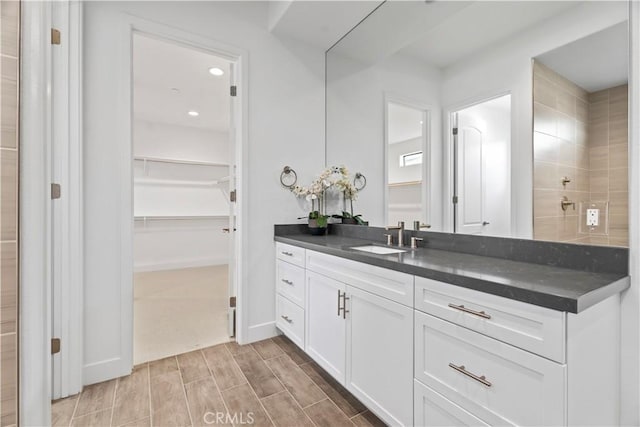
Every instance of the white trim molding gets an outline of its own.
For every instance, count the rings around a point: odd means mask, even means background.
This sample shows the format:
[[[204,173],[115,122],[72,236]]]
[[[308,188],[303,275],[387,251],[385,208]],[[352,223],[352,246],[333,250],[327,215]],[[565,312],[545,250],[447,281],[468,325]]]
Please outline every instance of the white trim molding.
[[[640,1],[629,1],[630,52],[629,71],[629,136],[629,234],[630,241],[629,263],[629,273],[631,277],[631,287],[622,294],[621,323],[621,389],[620,393],[621,399],[621,425],[640,425],[640,260]]]
[[[51,213],[49,199],[50,157],[51,142],[50,137],[50,96],[49,92],[51,64],[50,49],[51,3],[23,1],[22,5],[20,123],[20,147],[19,272],[20,300],[19,335],[19,425],[51,425],[51,358],[50,354],[51,322],[51,248],[50,227]]]

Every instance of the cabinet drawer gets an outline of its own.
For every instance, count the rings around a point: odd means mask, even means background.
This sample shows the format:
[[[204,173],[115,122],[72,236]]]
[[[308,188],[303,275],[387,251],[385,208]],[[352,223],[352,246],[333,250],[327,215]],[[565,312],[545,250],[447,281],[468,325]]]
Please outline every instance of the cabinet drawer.
[[[415,327],[415,374],[416,378],[454,403],[491,425],[565,425],[566,367],[541,357],[432,316],[415,312]]]
[[[276,300],[276,326],[292,341],[300,347],[304,349],[304,310],[286,298],[280,295],[277,295]]]
[[[288,263],[281,260],[276,260],[276,283],[278,292],[300,306],[304,308],[305,282],[305,270],[302,268]]]
[[[425,427],[448,427],[471,426],[490,426],[471,414],[418,381],[414,379],[414,425]]]
[[[559,362],[565,363],[566,323],[566,313],[533,305],[421,277],[416,277],[415,296],[415,308],[422,311],[513,345]]]
[[[296,246],[285,244],[280,242],[276,242],[276,256],[277,258],[303,268],[305,268],[305,249]]]
[[[383,297],[413,308],[414,282],[414,277],[411,275],[346,259],[312,251],[307,251],[306,256],[307,269]]]

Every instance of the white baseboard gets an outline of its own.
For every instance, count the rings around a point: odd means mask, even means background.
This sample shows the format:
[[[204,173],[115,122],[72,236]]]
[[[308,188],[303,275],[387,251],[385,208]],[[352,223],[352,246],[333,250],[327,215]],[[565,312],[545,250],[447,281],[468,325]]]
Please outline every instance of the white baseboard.
[[[204,258],[196,259],[174,260],[164,262],[144,263],[140,263],[134,264],[134,272],[143,272],[158,271],[179,269],[201,267],[217,265],[223,265],[229,262],[227,257],[218,257],[216,258]]]
[[[128,375],[131,373],[132,366],[124,367],[122,358],[112,358],[86,365],[83,368],[83,385],[85,386],[106,381]]]
[[[279,333],[276,328],[275,321],[271,321],[273,322],[269,322],[251,326],[248,329],[247,339],[243,342],[238,344],[247,344],[277,336]]]

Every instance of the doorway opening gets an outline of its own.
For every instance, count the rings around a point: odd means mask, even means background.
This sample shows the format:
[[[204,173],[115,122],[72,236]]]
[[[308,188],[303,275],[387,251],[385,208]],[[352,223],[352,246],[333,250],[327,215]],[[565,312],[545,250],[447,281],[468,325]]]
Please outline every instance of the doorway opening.
[[[410,222],[419,221],[426,228],[428,223],[429,179],[429,151],[428,147],[429,111],[423,107],[399,101],[388,99],[386,103],[385,137],[386,165],[386,192],[385,215],[387,224],[395,224],[399,222]]]
[[[235,296],[234,256],[235,252],[235,135],[233,121],[234,101],[230,89],[234,84],[234,64],[229,59],[139,33],[133,33],[133,148],[134,280],[133,359],[134,365],[230,341],[234,335],[234,310],[231,303]]]
[[[455,233],[500,236],[510,236],[511,230],[511,98],[510,94],[489,99],[457,111],[452,114],[453,154],[453,224]]]

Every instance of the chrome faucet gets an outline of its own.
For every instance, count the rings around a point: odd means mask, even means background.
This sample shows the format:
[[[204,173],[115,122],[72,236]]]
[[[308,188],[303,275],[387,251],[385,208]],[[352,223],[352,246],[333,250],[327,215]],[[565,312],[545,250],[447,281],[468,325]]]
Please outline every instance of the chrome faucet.
[[[405,225],[403,221],[399,221],[397,226],[389,226],[385,227],[385,230],[398,230],[398,246],[401,247],[404,245],[404,236],[403,238],[404,229]]]

